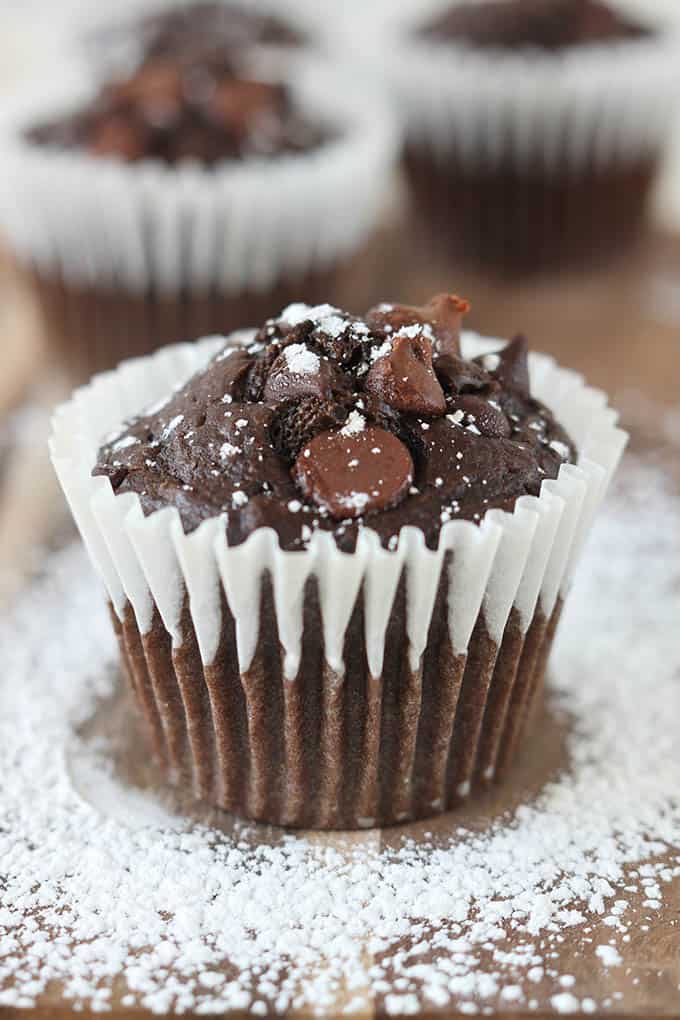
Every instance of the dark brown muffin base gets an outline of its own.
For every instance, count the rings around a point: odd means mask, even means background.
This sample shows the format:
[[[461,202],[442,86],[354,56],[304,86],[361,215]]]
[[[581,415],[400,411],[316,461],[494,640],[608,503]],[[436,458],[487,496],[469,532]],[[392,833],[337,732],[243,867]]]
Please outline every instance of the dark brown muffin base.
[[[123,664],[153,748],[171,782],[192,792],[193,796],[244,817],[286,826],[325,829],[352,829],[410,821],[455,807],[469,792],[502,775],[512,761],[543,680],[560,608],[548,620],[538,611],[525,636],[513,609],[500,648],[491,640],[480,616],[466,655],[455,655],[448,634],[445,582],[440,587],[421,670],[410,670],[407,645],[405,583],[400,584],[388,627],[383,676],[370,676],[365,653],[363,600],[360,595],[345,635],[345,675],[336,674],[325,661],[317,585],[310,580],[305,597],[302,664],[295,680],[286,680],[283,671],[284,655],[278,637],[270,582],[263,584],[260,636],[254,660],[245,675],[239,675],[233,618],[223,600],[223,623],[218,653],[210,666],[203,666],[187,606],[181,620],[182,646],[174,648],[157,611],[150,632],[141,636],[129,605],[122,621],[112,612]]]
[[[414,220],[445,255],[476,269],[508,275],[524,275],[558,268],[603,262],[630,249],[640,234],[659,161],[651,156],[627,164],[591,165],[571,174],[564,159],[564,170],[553,173],[538,165],[530,172],[504,164],[486,169],[466,166],[452,154],[445,163],[427,151],[411,148],[406,152],[406,165],[414,209]]]
[[[160,346],[213,334],[227,334],[237,329],[251,327],[278,313],[288,304],[299,301],[315,304],[327,301],[335,292],[342,271],[339,266],[323,272],[316,272],[281,282],[265,292],[245,292],[232,296],[218,294],[166,296],[149,293],[138,295],[112,289],[75,287],[59,278],[31,273],[27,274],[41,312],[47,341],[55,357],[75,382],[85,381],[97,372],[112,368],[126,358],[147,355]]]

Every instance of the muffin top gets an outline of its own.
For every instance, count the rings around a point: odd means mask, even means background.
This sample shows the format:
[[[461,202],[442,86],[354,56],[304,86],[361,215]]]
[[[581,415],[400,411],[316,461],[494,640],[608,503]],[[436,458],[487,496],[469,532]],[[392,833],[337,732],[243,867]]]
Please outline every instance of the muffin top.
[[[305,42],[298,29],[274,14],[254,9],[246,3],[229,3],[222,0],[200,0],[194,3],[185,4],[157,12],[99,33],[102,44],[115,35],[133,37],[148,58],[171,57],[183,52],[191,55],[229,52],[237,59],[243,52],[259,46],[299,46]]]
[[[128,162],[155,159],[170,164],[192,159],[208,166],[226,160],[261,159],[308,151],[326,141],[327,133],[321,125],[313,122],[299,109],[288,86],[280,81],[263,80],[243,73],[225,50],[198,47],[172,53],[150,55],[128,76],[104,84],[88,107],[28,130],[27,138],[39,144],[81,149],[94,156],[113,158]]]
[[[165,401],[131,421],[101,447],[93,474],[108,476],[115,493],[137,492],[145,514],[167,506],[177,507],[186,531],[193,530],[204,520],[224,513],[229,544],[239,544],[260,526],[273,527],[284,550],[304,549],[316,530],[331,531],[339,548],[351,551],[362,528],[373,529],[387,548],[396,548],[400,528],[409,525],[421,530],[429,547],[436,547],[442,525],[457,518],[478,522],[490,507],[511,510],[520,495],[538,495],[543,479],[556,477],[563,462],[575,460],[575,446],[549,410],[530,395],[526,339],[519,336],[501,350],[468,360],[460,354],[460,323],[468,303],[452,295],[438,295],[422,308],[380,303],[360,319],[329,305],[292,304],[240,346],[228,340],[207,365]]]
[[[448,42],[462,42],[479,48],[502,49],[527,48],[531,47],[556,52],[581,45],[643,38],[652,35],[651,30],[598,0],[493,0],[483,3],[475,2],[457,5],[446,10],[420,30],[432,41]]]

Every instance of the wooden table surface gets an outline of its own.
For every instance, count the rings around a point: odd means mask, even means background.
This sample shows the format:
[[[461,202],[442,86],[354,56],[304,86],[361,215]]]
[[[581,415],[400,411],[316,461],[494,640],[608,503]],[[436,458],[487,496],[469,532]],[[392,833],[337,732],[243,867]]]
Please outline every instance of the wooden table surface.
[[[393,282],[389,294],[384,286],[376,297],[418,302],[437,290],[456,290],[474,302],[469,324],[480,331],[499,336],[525,331],[533,347],[553,353],[561,362],[584,373],[592,383],[607,389],[622,409],[624,422],[639,436],[652,430],[656,446],[665,446],[670,471],[679,450],[663,437],[680,436],[680,238],[655,236],[633,257],[612,270],[521,284],[484,281],[431,263],[414,266],[394,244],[370,252],[376,278]],[[0,374],[0,608],[19,589],[35,560],[36,549],[61,542],[72,531],[46,455],[45,444],[49,406],[68,390],[68,382],[51,362],[40,336],[30,303],[6,273],[0,284],[0,328],[2,332],[3,370]],[[654,919],[651,933],[635,932],[626,952],[627,973],[618,985],[625,995],[610,1014],[636,1017],[680,1015],[680,935],[675,925],[680,915],[680,888]],[[454,823],[481,827],[531,794],[564,764],[562,725],[547,717],[539,739],[524,755],[507,787],[489,793],[464,814],[456,814]],[[563,950],[580,989],[600,1002],[607,995],[606,973],[579,955],[567,938]],[[54,989],[30,1016],[57,1018],[75,1016]],[[364,290],[366,264],[350,290],[357,308],[377,298]],[[446,816],[426,826],[445,837],[452,822]],[[97,725],[115,729],[116,713],[108,708]],[[24,1017],[26,1012],[0,1008],[0,1017]],[[377,836],[385,847],[397,837],[390,830]],[[113,1016],[147,1015],[135,1010],[116,1009]],[[141,785],[155,780],[146,773],[135,780]],[[380,1003],[371,1004],[370,1015],[381,1015]],[[408,831],[418,839],[418,825]],[[332,841],[333,835],[313,838]]]

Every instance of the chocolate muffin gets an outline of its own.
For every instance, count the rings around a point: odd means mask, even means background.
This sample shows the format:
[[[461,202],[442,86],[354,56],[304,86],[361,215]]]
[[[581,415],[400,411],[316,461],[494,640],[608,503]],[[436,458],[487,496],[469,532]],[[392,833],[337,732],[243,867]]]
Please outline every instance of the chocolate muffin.
[[[676,32],[657,23],[643,24],[618,6],[594,0],[474,0],[441,9],[430,20],[405,26],[387,58],[389,78],[407,122],[406,164],[414,205],[414,221],[429,242],[434,237],[445,254],[489,273],[521,274],[603,261],[627,251],[639,235],[671,120],[666,97],[678,95],[680,55]]]
[[[56,414],[51,445],[53,461],[93,561],[107,586],[123,664],[155,750],[171,781],[236,814],[284,825],[349,829],[404,821],[443,811],[506,770],[521,744],[545,667],[575,557],[624,444],[602,397],[544,357],[530,354],[521,336],[504,346],[458,330],[466,302],[443,294],[420,308],[383,303],[359,318],[329,305],[293,304],[255,333],[168,348],[99,378]],[[114,429],[121,408],[128,421]]]
[[[226,48],[207,45],[208,31],[196,28],[186,48],[180,42],[182,19],[175,13],[177,23],[151,37],[148,50],[132,72],[94,88],[87,72],[84,81],[63,84],[64,96],[40,96],[2,126],[5,171],[0,188],[0,228],[16,261],[34,283],[49,338],[78,379],[169,341],[235,328],[262,320],[298,296],[314,301],[342,291],[347,264],[368,238],[382,205],[381,183],[390,172],[396,141],[393,119],[372,96],[344,86],[344,76],[326,64],[301,59],[283,78],[258,75]],[[346,189],[347,173],[352,175],[353,189]]]

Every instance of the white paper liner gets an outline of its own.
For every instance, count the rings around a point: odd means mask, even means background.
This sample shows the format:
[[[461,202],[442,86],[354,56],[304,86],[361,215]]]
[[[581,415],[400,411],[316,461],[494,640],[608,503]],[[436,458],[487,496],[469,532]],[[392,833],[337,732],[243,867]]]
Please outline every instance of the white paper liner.
[[[524,168],[538,165],[542,170],[568,172],[587,166],[630,162],[656,153],[668,136],[680,98],[680,34],[677,25],[663,23],[644,5],[616,0],[609,4],[661,31],[657,37],[578,46],[554,55],[537,49],[487,50],[445,40],[438,44],[415,34],[413,30],[452,5],[450,0],[407,0],[402,4],[366,19],[362,32],[348,30],[347,44],[368,67],[378,68],[401,115],[408,141],[445,162],[451,151],[467,170],[501,164]]]
[[[266,159],[225,162],[211,169],[189,161],[172,168],[151,159],[131,164],[88,156],[82,152],[32,144],[23,137],[22,130],[84,106],[93,95],[91,76],[75,66],[71,73],[55,71],[56,86],[11,106],[0,115],[0,231],[19,260],[48,275],[59,276],[70,283],[120,289],[134,293],[188,294],[262,292],[281,280],[300,277],[312,270],[323,270],[355,252],[370,233],[383,208],[385,185],[396,153],[397,137],[394,117],[371,87],[340,67],[305,57],[293,63],[288,76],[295,100],[308,117],[329,126],[334,139],[306,153]]]
[[[402,572],[406,569],[408,634],[411,664],[416,668],[424,651],[444,556],[452,550],[448,598],[450,636],[455,654],[465,652],[481,608],[490,638],[499,644],[512,607],[518,611],[522,630],[527,631],[538,603],[546,620],[568,584],[579,549],[627,441],[602,393],[587,387],[577,374],[560,368],[546,355],[530,354],[531,391],[567,426],[580,451],[577,465],[563,465],[557,479],[544,481],[540,497],[520,497],[512,513],[491,509],[479,524],[455,520],[443,525],[437,550],[427,549],[420,529],[404,526],[395,552],[382,549],[376,532],[364,529],[352,554],[339,551],[329,533],[315,532],[306,551],[281,551],[273,529],[259,528],[240,545],[229,547],[222,518],[208,520],[192,533],[184,534],[178,511],[169,507],[145,517],[136,494],[115,495],[107,478],[90,476],[102,438],[123,421],[164,396],[205,364],[224,338],[208,338],[193,345],[175,345],[96,377],[55,412],[50,447],[53,464],[93,563],[120,618],[130,603],[142,634],[150,631],[154,604],[176,645],[181,642],[180,616],[186,592],[202,658],[208,666],[216,655],[221,629],[220,587],[235,620],[240,672],[247,671],[257,647],[262,576],[267,571],[272,580],[279,635],[285,654],[285,674],[292,679],[300,662],[304,584],[311,575],[317,577],[326,657],[330,667],[341,674],[344,636],[360,587],[364,584],[366,642],[370,670],[375,677],[381,674],[386,626]],[[493,349],[502,343],[465,332],[462,349],[468,357]]]

